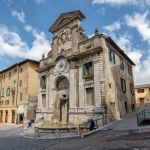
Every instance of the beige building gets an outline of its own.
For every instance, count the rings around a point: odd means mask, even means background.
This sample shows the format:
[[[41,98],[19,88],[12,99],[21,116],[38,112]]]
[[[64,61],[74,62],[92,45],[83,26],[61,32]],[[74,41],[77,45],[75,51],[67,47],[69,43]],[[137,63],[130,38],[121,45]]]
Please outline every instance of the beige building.
[[[38,75],[37,70],[40,64],[36,61],[27,59],[23,61],[18,63],[17,63],[12,66],[5,69],[0,72],[0,94],[1,92],[0,99],[0,120],[5,123],[22,123],[31,118],[35,119],[35,105],[37,100],[38,90]]]
[[[48,56],[40,61],[39,75],[37,116],[37,120],[44,118],[45,121],[67,123],[79,124],[86,121],[91,118],[95,119],[100,117],[104,114],[106,114],[117,119],[121,118],[132,112],[135,106],[134,89],[134,83],[133,79],[132,68],[135,64],[133,62],[115,42],[110,37],[100,33],[96,29],[94,37],[89,37],[85,34],[80,22],[86,17],[79,11],[70,12],[61,14],[49,29],[53,36],[51,45],[52,49],[48,54]]]
[[[137,85],[134,87],[135,91],[136,102],[137,106],[150,106],[150,84],[146,84],[142,85]]]

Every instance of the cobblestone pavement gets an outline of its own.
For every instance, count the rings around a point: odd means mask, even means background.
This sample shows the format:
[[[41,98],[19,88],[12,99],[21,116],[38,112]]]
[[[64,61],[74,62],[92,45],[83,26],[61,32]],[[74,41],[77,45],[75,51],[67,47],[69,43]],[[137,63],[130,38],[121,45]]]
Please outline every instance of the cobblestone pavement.
[[[150,150],[150,132],[148,133],[134,133],[130,131],[123,131],[119,130],[121,131],[100,131],[100,132],[85,138],[81,139],[74,139],[66,140],[54,146],[49,148],[48,150],[54,149],[55,150],[63,150],[61,149],[68,150]]]
[[[0,131],[0,150],[45,150],[58,143],[59,142],[61,142],[61,140],[35,140],[27,139],[20,137],[20,135],[19,134],[23,127],[21,126],[15,127],[11,125],[7,125],[7,127],[3,127],[3,125],[0,125],[1,130]]]
[[[11,126],[9,129],[5,130],[0,130],[0,150],[150,150],[150,132],[142,133],[135,133],[130,131],[124,130],[126,131],[119,130],[121,131],[113,130],[109,130],[101,131],[95,134],[85,138],[81,139],[75,139],[55,140],[38,140],[26,139],[19,136],[19,133],[22,129],[22,127],[11,128]]]

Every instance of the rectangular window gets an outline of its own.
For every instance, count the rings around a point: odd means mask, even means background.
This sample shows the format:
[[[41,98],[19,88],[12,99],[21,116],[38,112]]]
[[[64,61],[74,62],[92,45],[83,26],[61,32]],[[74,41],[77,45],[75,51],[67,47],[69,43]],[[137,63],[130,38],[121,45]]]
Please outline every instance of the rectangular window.
[[[128,64],[128,74],[132,76],[132,66]]]
[[[115,64],[115,51],[111,49],[109,49],[109,61]]]
[[[123,71],[124,69],[124,62],[122,58],[120,58],[120,67]]]
[[[88,79],[86,80],[90,80],[93,79],[94,71],[94,66],[92,62],[91,62],[84,64],[82,69],[83,73],[83,78]]]
[[[133,83],[130,83],[130,91],[133,96],[134,94],[134,88]]]
[[[5,81],[5,75],[4,73],[3,78]]]
[[[92,87],[88,88],[86,88],[86,96],[87,102],[87,106],[93,106],[94,104],[94,88]]]
[[[17,68],[14,69],[14,74],[17,73]]]
[[[6,100],[5,103],[5,105],[9,105],[9,100]]]
[[[11,72],[9,72],[9,80],[11,77]]]
[[[6,95],[6,96],[10,96],[10,88],[7,88]]]
[[[23,71],[23,68],[20,68],[20,73],[24,72]]]
[[[2,88],[1,91],[1,96],[4,96],[4,88]]]
[[[24,94],[20,93],[20,101],[22,101],[23,95]]]
[[[121,88],[124,93],[126,92],[126,81],[122,78],[120,78],[121,84]]]
[[[144,89],[137,89],[137,92],[140,93],[144,93]]]

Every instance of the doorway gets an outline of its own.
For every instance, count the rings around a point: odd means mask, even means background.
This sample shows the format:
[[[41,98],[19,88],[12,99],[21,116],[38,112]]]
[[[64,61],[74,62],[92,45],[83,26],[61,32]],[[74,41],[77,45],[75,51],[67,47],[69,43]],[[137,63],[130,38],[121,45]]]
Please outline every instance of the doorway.
[[[12,123],[15,123],[15,110],[12,110]]]
[[[140,98],[140,106],[144,106],[144,98]]]
[[[9,122],[8,121],[8,110],[6,110],[5,113],[5,123]]]
[[[126,101],[125,102],[125,109],[127,115],[128,113],[128,105]]]

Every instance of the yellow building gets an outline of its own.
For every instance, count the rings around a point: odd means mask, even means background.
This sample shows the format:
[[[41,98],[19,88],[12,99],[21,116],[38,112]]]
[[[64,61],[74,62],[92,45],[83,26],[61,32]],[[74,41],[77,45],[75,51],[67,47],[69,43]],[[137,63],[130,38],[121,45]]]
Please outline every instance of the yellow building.
[[[0,94],[1,92],[0,99],[0,122],[9,123],[22,123],[29,119],[34,119],[35,117],[36,104],[38,91],[38,74],[37,70],[39,66],[39,62],[33,60],[27,59],[23,61],[15,64],[5,69],[0,72]]]
[[[135,93],[136,101],[137,106],[146,106],[150,105],[150,84],[146,84],[142,85],[138,85],[134,87],[136,88],[133,89],[135,89]]]

